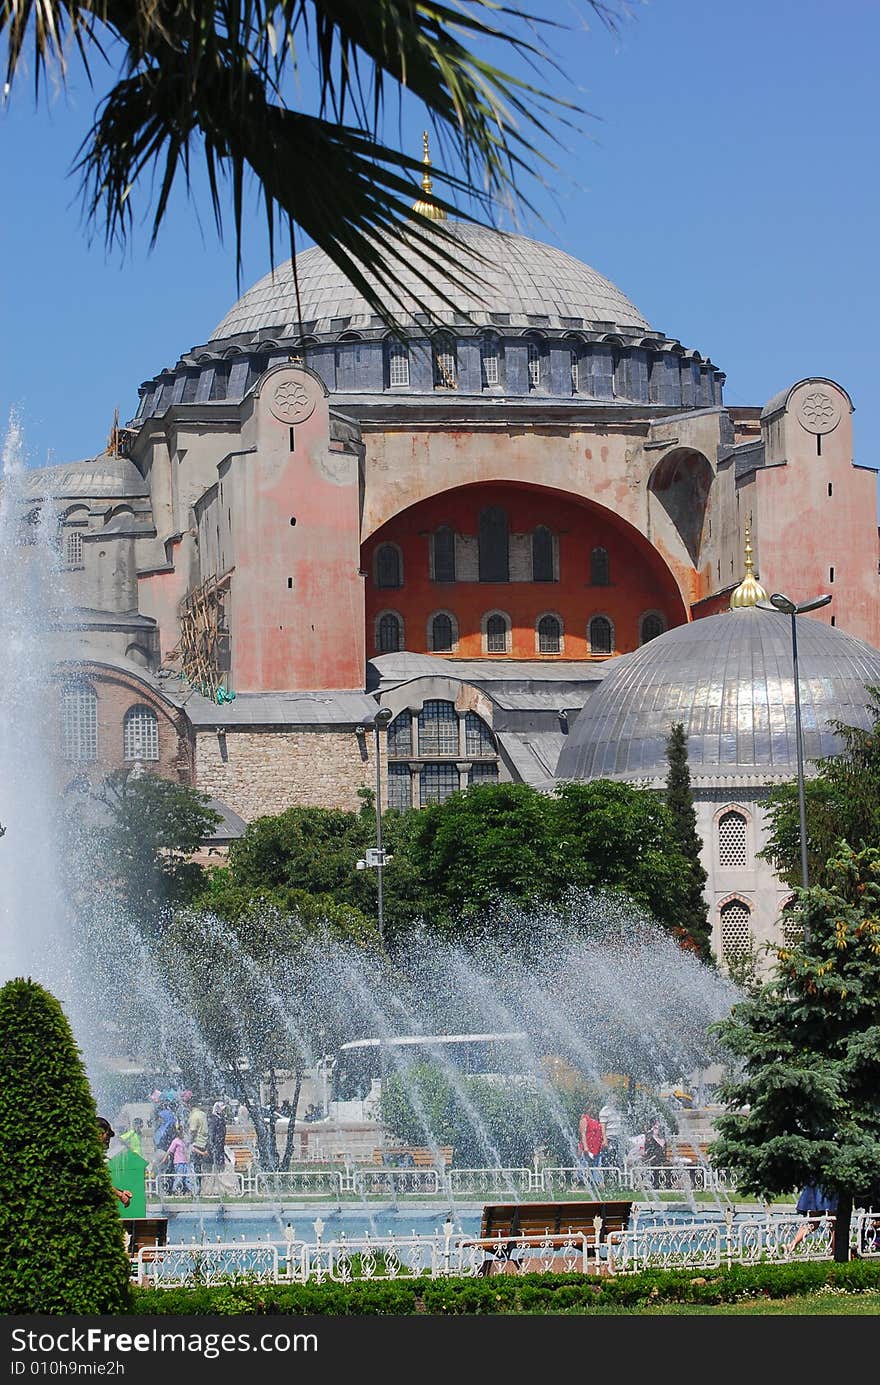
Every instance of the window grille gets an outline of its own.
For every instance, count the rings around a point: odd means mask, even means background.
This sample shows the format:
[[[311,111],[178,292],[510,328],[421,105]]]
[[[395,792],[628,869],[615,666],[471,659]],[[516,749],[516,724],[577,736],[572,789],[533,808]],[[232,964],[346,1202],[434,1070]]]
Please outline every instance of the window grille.
[[[561,637],[562,633],[560,621],[554,616],[548,615],[542,617],[538,624],[539,652],[543,654],[558,654],[561,649]]]
[[[498,767],[496,763],[471,764],[468,774],[468,782],[470,786],[478,783],[493,782],[498,782]]]
[[[800,912],[786,904],[780,920],[783,945],[788,948],[798,947],[803,944],[804,936],[803,920]]]
[[[544,526],[538,526],[534,531],[532,537],[532,555],[533,581],[538,582],[550,582],[554,580],[553,545],[553,537],[550,530]]]
[[[389,372],[389,384],[390,388],[401,387],[408,387],[410,383],[409,354],[408,348],[405,344],[398,342],[392,342],[388,350]]]
[[[431,624],[431,648],[433,652],[452,652],[455,641],[455,633],[452,619],[447,613],[441,613],[433,617]]]
[[[456,359],[454,343],[448,339],[440,339],[435,342],[433,350],[433,380],[435,388],[456,389],[457,385]]]
[[[578,354],[573,348],[570,353],[570,365],[571,387],[573,393],[577,393],[579,389],[579,365]]]
[[[94,761],[97,757],[97,697],[93,688],[87,683],[72,683],[63,687],[61,695],[61,753],[65,759],[73,761]]]
[[[613,631],[611,621],[605,616],[596,616],[590,620],[588,636],[590,652],[595,655],[610,655],[613,650]]]
[[[123,731],[123,758],[127,761],[158,761],[159,755],[158,720],[156,714],[148,707],[139,705],[129,709],[124,718]]]
[[[484,582],[507,582],[509,577],[508,524],[506,512],[499,507],[492,506],[485,509],[480,513],[479,528],[479,581]]]
[[[529,340],[527,348],[528,360],[528,377],[530,390],[540,388],[541,380],[541,349],[537,342]]]
[[[481,758],[495,755],[495,744],[493,735],[488,725],[476,713],[468,712],[465,719],[466,749],[467,758]]]
[[[402,568],[400,552],[394,544],[382,544],[377,551],[376,560],[376,580],[378,588],[399,588],[402,584]]]
[[[486,645],[488,653],[506,653],[508,649],[508,623],[503,615],[490,615],[486,623]]]
[[[723,906],[720,912],[722,953],[726,960],[734,956],[748,955],[752,946],[752,936],[750,926],[751,911],[743,901],[733,900]]]
[[[65,532],[64,539],[63,560],[66,567],[71,568],[81,567],[83,562],[83,539],[81,531],[71,529]]]
[[[380,619],[378,625],[378,649],[380,653],[399,652],[403,647],[403,640],[402,623],[399,617],[393,613],[386,613]]]
[[[423,807],[430,803],[441,803],[460,789],[460,779],[458,770],[455,764],[434,764],[421,766],[420,775],[420,803]]]
[[[719,863],[722,868],[741,868],[747,865],[747,820],[741,813],[731,811],[723,814],[718,823],[718,835]]]
[[[412,731],[411,716],[409,711],[404,711],[391,721],[388,728],[387,737],[387,754],[389,758],[398,758],[409,756],[412,752]]]
[[[388,807],[404,811],[410,809],[412,805],[411,792],[411,771],[409,765],[391,764],[388,768]]]
[[[442,700],[428,700],[424,704],[418,718],[419,756],[457,756],[459,752],[459,740],[458,717],[453,703]]]
[[[654,614],[650,614],[643,617],[641,624],[641,644],[644,644],[664,633],[665,629],[665,622],[661,616]]]
[[[480,345],[482,384],[484,388],[496,386],[500,383],[499,352],[499,346],[496,338],[482,338]]]
[[[440,526],[433,536],[433,555],[434,559],[433,570],[434,580],[438,582],[454,582],[456,578],[455,557],[455,536],[453,530],[447,526]]]
[[[597,547],[592,550],[591,557],[591,574],[590,579],[592,585],[606,586],[610,584],[610,566],[608,552],[604,547]]]

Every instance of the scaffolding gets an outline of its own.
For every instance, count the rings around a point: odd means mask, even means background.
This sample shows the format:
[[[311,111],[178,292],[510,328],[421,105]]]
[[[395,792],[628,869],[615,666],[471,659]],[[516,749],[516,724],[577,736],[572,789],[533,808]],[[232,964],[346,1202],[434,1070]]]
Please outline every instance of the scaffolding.
[[[229,668],[229,643],[223,603],[230,584],[231,572],[221,577],[212,574],[184,598],[179,607],[180,639],[178,646],[169,656],[169,662],[179,662],[182,675],[193,688],[212,701],[221,702],[231,700],[231,695],[225,685],[225,678]]]

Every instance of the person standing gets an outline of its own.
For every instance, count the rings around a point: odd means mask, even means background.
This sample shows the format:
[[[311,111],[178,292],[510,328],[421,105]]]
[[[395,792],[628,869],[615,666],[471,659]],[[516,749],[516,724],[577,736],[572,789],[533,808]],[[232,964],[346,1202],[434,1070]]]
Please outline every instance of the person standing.
[[[99,1116],[97,1119],[98,1135],[105,1152],[105,1157],[109,1158],[109,1152],[114,1133],[110,1122],[105,1118]],[[126,1209],[132,1200],[132,1191],[125,1189],[118,1189],[114,1186],[112,1191]]]
[[[197,1177],[207,1171],[210,1157],[208,1134],[208,1122],[203,1103],[199,1101],[194,1101],[188,1118],[188,1131],[190,1146],[190,1161],[193,1172]]]
[[[142,1157],[143,1120],[135,1117],[130,1128],[120,1133],[119,1139],[134,1153]]]
[[[218,1100],[213,1105],[208,1118],[208,1149],[214,1172],[223,1174],[225,1165],[225,1147],[226,1133],[225,1102]]]
[[[172,1162],[174,1172],[171,1193],[192,1193],[188,1178],[189,1171],[188,1154],[185,1143],[179,1133],[175,1133],[168,1147],[168,1155]]]
[[[660,1179],[659,1168],[667,1162],[667,1142],[658,1117],[650,1125],[645,1133],[643,1151],[643,1163],[651,1169],[650,1181],[652,1187],[656,1188],[660,1187]]]
[[[590,1173],[590,1181],[595,1184],[599,1181],[595,1176],[601,1167],[603,1150],[606,1144],[605,1130],[594,1109],[588,1106],[581,1116],[579,1122],[578,1161],[582,1170],[579,1180],[583,1185],[587,1183],[586,1172]]]
[[[598,1118],[604,1128],[606,1145],[602,1160],[605,1165],[623,1170],[625,1157],[623,1123],[621,1113],[613,1101],[607,1100],[599,1111]]]

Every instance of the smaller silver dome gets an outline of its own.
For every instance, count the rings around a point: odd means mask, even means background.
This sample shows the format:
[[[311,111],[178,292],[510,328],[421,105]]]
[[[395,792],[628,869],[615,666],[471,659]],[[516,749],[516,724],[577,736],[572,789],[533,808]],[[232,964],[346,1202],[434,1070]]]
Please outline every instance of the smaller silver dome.
[[[135,498],[150,495],[147,483],[134,463],[128,458],[102,454],[93,459],[30,470],[23,475],[21,483],[22,492],[32,499],[48,498],[61,500],[79,498]]]
[[[666,741],[673,723],[682,722],[687,733],[690,771],[695,785],[723,779],[758,783],[794,778],[798,767],[790,620],[780,613],[749,607],[703,619],[677,627],[616,661],[578,716],[560,756],[556,772],[557,780],[617,779],[663,781],[667,773]],[[880,686],[880,652],[862,641],[807,615],[798,620],[799,679],[805,761],[838,752],[841,743],[828,724],[832,720],[869,728],[867,686]]]

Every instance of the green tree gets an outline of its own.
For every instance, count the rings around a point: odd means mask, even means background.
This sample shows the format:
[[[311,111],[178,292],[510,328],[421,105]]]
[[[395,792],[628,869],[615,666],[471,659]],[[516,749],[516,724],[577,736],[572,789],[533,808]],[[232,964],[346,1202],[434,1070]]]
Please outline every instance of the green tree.
[[[872,722],[868,730],[835,720],[830,724],[843,743],[838,754],[815,761],[815,776],[805,782],[805,798],[809,878],[812,883],[825,883],[826,863],[835,857],[837,843],[843,839],[856,849],[861,845],[880,845],[880,688],[868,688],[868,708]],[[793,888],[801,884],[800,829],[797,785],[795,781],[770,790],[767,800],[768,841],[760,855],[771,862],[784,881]]]
[[[719,1037],[741,1066],[721,1089],[729,1110],[715,1122],[718,1136],[710,1151],[714,1164],[735,1169],[742,1189],[768,1199],[806,1184],[817,1184],[838,1197],[835,1259],[848,1259],[852,1200],[869,1195],[880,1167],[880,851],[871,846],[855,851],[842,842],[824,870],[827,883],[799,893],[799,904],[810,942],[778,950],[774,976],[759,993],[735,1006],[729,1019],[718,1025]]]
[[[544,40],[547,22],[538,15],[480,0],[465,6],[403,0],[339,3],[335,0],[199,0],[171,5],[149,0],[5,0],[0,5],[0,39],[4,41],[7,90],[22,68],[31,67],[38,81],[52,62],[63,73],[71,50],[79,50],[88,79],[110,62],[118,69],[79,152],[85,206],[109,239],[124,239],[134,221],[138,189],[150,188],[153,239],[158,235],[176,179],[189,189],[191,172],[202,155],[218,229],[222,222],[224,179],[231,189],[236,238],[240,247],[246,174],[253,175],[272,243],[275,226],[300,227],[338,265],[384,318],[398,294],[401,263],[392,250],[401,228],[421,250],[421,281],[430,288],[439,268],[456,271],[454,233],[411,209],[420,162],[379,138],[380,123],[389,96],[395,105],[405,91],[419,100],[449,150],[448,168],[436,172],[447,198],[434,201],[466,215],[473,206],[482,216],[518,197],[517,180],[548,161],[537,147],[571,111],[560,99],[491,65],[485,53],[495,50],[559,77]],[[609,23],[615,12],[607,0],[586,0]],[[315,80],[301,80],[309,68]]]
[[[129,1266],[117,1204],[98,1134],[96,1108],[70,1027],[59,1001],[36,982],[18,978],[0,988],[0,1245],[0,1311],[10,1315],[39,1313],[93,1315],[120,1313],[130,1308]]]
[[[94,795],[102,810],[95,833],[104,874],[104,884],[123,905],[131,918],[148,931],[156,930],[165,909],[190,901],[203,883],[204,869],[191,859],[220,817],[210,806],[207,796],[189,787],[149,774],[118,770],[112,773]]]
[[[710,929],[705,888],[707,876],[700,857],[702,843],[698,831],[689,771],[687,741],[683,723],[679,722],[673,725],[667,741],[668,768],[664,801],[671,817],[672,831],[680,852],[687,864],[687,874],[684,883],[684,911],[676,927],[683,944],[691,946],[704,961],[710,957]]]

